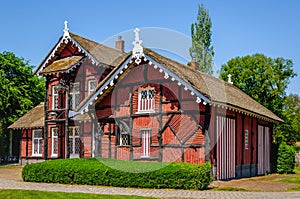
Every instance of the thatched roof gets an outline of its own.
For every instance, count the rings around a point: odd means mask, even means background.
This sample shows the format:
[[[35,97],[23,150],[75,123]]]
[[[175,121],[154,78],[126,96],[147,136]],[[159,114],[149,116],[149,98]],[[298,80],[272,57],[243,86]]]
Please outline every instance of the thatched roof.
[[[80,36],[76,34],[69,32],[69,36],[70,34],[69,40],[77,45],[77,43],[80,47],[80,51],[83,51],[84,54],[89,53],[87,54],[91,55],[94,60],[95,61],[106,66],[115,67],[117,66],[115,60],[121,58],[126,54],[121,51],[117,49],[109,47],[104,45]],[[55,61],[60,59],[60,55],[62,51],[63,51],[67,44],[64,40],[64,39],[63,35],[54,46],[36,69],[35,68],[34,74],[39,73],[43,70],[44,70]],[[60,69],[56,67],[57,72],[61,71],[60,70]],[[71,67],[71,65],[69,65],[65,67]],[[52,72],[54,72],[54,70],[52,67]]]
[[[114,61],[119,57],[123,57],[125,53],[121,52],[120,50],[103,45],[91,40],[85,38],[80,36],[73,33],[70,33],[70,36],[77,42],[87,51],[99,62],[103,64],[115,67],[117,66]]]
[[[8,127],[8,128],[12,129],[31,128],[43,128],[44,126],[44,103],[42,102],[24,115],[18,119],[18,120]]]
[[[230,108],[241,111],[259,115],[280,122],[284,121],[268,109],[263,106],[251,97],[233,85],[222,80],[191,68],[187,66],[165,57],[149,49],[144,49],[144,53],[153,59],[157,62],[165,67],[190,84],[194,88],[211,100],[212,104],[214,104]]]
[[[81,56],[71,56],[73,57],[68,57],[58,60],[55,61],[39,73],[42,74],[47,74],[55,72],[63,72],[69,69],[83,59],[83,57]]]
[[[165,57],[149,49],[144,48],[144,54],[152,59],[156,62],[170,71],[186,82],[203,95],[211,101],[211,105],[219,106],[243,112],[248,114],[253,115],[274,121],[283,122],[283,120],[249,96],[239,89],[233,85],[210,75],[200,72],[187,66]],[[89,103],[92,102],[89,100],[97,95],[97,91],[103,87],[106,81],[113,76],[116,72],[121,66],[121,61],[118,67],[114,68],[108,76],[102,81],[99,84],[94,92],[94,94],[85,99],[78,107],[75,111],[79,111]],[[130,56],[130,54],[127,54],[127,60]],[[112,89],[107,89],[106,92],[108,92]],[[80,118],[80,116],[77,116],[76,119]],[[131,70],[129,66],[127,70]],[[125,61],[123,58],[123,62]]]

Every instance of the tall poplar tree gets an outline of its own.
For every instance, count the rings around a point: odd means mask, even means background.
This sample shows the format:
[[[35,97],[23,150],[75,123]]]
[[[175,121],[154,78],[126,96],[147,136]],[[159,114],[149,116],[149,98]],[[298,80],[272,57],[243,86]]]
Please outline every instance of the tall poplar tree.
[[[213,72],[213,61],[214,51],[213,47],[211,43],[211,39],[212,31],[211,33],[212,23],[211,18],[210,18],[208,10],[205,8],[203,4],[199,4],[197,17],[197,21],[195,23],[191,24],[191,29],[192,45],[190,48],[190,54],[193,59],[198,62],[198,67],[197,69],[208,74],[212,74]]]

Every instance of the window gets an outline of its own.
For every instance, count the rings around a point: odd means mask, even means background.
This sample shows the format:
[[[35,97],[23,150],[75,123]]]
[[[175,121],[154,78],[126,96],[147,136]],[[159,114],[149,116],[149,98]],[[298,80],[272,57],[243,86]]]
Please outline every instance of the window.
[[[142,156],[140,157],[145,158],[149,158],[150,156],[150,152],[151,138],[150,140],[151,134],[151,130],[149,129],[145,129],[141,130],[142,150]]]
[[[249,139],[248,135],[249,137],[249,133],[248,130],[245,130],[245,149],[248,150]]]
[[[58,128],[53,128],[51,129],[52,139],[52,156],[57,156],[58,154]]]
[[[59,108],[59,97],[58,86],[56,85],[57,86],[53,86],[52,89],[52,110],[55,110]]]
[[[42,136],[43,132],[42,129],[36,129],[38,130],[33,130],[32,139],[32,156],[42,156]]]
[[[88,95],[89,95],[95,90],[97,83],[96,84],[96,79],[92,79],[88,80]]]
[[[130,136],[128,132],[121,132],[120,135],[120,146],[126,146],[130,145]]]
[[[70,86],[70,109],[73,110],[79,105],[80,99],[80,86],[79,82],[75,82],[77,83],[71,83]]]
[[[79,157],[80,149],[80,130],[78,126],[74,126],[72,127],[68,127],[68,133],[69,137],[68,141],[69,145],[69,153],[71,158],[74,157]]]
[[[139,90],[138,97],[138,112],[153,112],[155,111],[155,107],[154,88],[146,88],[148,89],[143,89]]]

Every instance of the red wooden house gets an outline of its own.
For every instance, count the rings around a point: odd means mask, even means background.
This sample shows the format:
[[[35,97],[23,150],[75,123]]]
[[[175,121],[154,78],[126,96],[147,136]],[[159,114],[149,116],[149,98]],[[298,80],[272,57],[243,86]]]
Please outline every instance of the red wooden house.
[[[228,179],[260,175],[270,172],[271,145],[273,124],[282,121],[281,119],[230,83],[221,80],[174,61],[140,45],[138,30],[134,31],[136,35],[132,52],[124,53],[124,42],[119,37],[115,44],[118,49],[110,48],[72,33],[65,27],[63,35],[35,71],[39,75],[43,75],[46,79],[45,102],[39,105],[15,122],[10,128],[22,130],[21,151],[20,160],[22,164],[42,160],[62,158],[74,158],[97,157],[139,161],[158,161],[169,162],[174,161],[200,164],[209,160],[213,166],[213,173],[216,179]]]

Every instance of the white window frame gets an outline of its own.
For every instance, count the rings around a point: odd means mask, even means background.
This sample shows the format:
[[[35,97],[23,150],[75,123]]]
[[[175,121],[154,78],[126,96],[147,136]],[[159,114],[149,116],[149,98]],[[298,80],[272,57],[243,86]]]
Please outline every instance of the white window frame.
[[[52,110],[57,110],[59,107],[59,98],[58,85],[54,85],[53,87],[52,85]],[[57,89],[57,91],[54,90]],[[54,99],[57,98],[57,100]]]
[[[42,157],[43,145],[43,130],[41,129],[34,129],[36,130],[32,130],[32,156],[38,157]],[[40,133],[41,137],[35,137],[36,132],[37,133]],[[37,153],[35,153],[35,149],[37,146]],[[37,140],[37,145],[35,144],[35,140]]]
[[[155,92],[154,87],[150,87],[152,88],[145,88],[139,89],[138,94],[138,113],[148,113],[155,112]],[[144,94],[144,92],[148,92],[146,94],[146,99],[142,99],[142,94]],[[153,92],[154,93],[150,95],[152,96],[153,94],[153,98],[149,99],[150,93],[149,91]]]
[[[58,155],[58,132],[59,134],[58,129],[57,127],[53,127],[55,128],[51,128],[51,135],[52,141],[51,145],[52,143],[51,156],[53,157],[57,157]],[[57,143],[56,148],[57,146],[56,153],[54,149],[55,143],[55,139]]]
[[[88,82],[88,95],[89,95],[94,91],[97,86],[97,79],[93,78],[95,79],[89,79]],[[94,87],[92,87],[92,83],[94,83]]]
[[[140,131],[141,139],[141,143],[142,153],[141,158],[150,158],[151,139],[151,131],[153,130],[149,129],[141,129]]]
[[[69,106],[71,110],[73,110],[79,105],[80,101],[80,82],[76,82],[74,83],[70,83],[70,102]],[[71,89],[75,87],[73,86],[75,85],[77,84],[79,89],[77,90],[79,91],[75,91]],[[76,104],[77,98],[78,96],[79,100],[78,98],[78,104]]]
[[[80,150],[80,127],[78,126],[69,126],[68,129],[68,143],[70,151],[69,150],[70,158],[79,158]],[[76,140],[79,140],[79,149],[78,153],[76,153]],[[70,143],[70,139],[72,139],[72,145],[73,146],[70,146]],[[76,128],[78,133],[76,136]],[[71,154],[71,147],[72,147],[72,152],[73,151]]]

